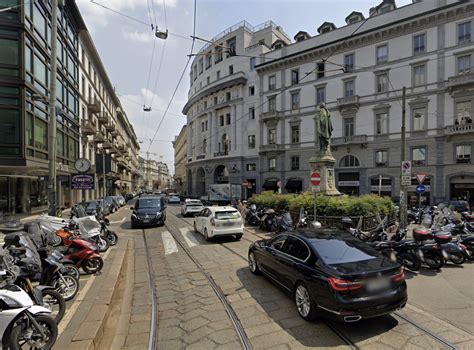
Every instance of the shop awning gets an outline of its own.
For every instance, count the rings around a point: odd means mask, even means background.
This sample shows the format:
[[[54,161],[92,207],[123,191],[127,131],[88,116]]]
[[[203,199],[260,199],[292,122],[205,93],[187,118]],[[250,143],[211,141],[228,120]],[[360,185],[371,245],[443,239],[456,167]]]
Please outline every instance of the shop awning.
[[[262,186],[264,190],[277,190],[278,188],[278,184],[277,186],[278,180],[274,179],[269,179],[271,180],[266,180]]]
[[[285,187],[285,189],[289,192],[301,192],[302,190],[302,180],[298,179],[289,179],[286,184]]]

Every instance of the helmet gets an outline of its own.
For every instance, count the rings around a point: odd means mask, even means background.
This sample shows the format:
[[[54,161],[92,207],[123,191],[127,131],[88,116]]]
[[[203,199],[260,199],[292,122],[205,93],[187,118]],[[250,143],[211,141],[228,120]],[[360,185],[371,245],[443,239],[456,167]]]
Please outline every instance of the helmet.
[[[322,225],[319,221],[314,221],[312,222],[311,223],[311,228],[314,229],[321,229]]]

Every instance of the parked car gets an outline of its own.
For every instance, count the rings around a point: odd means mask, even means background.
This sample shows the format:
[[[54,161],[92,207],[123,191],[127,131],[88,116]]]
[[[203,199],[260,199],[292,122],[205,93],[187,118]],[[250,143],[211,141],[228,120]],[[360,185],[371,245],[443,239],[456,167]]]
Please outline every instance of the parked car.
[[[120,206],[121,207],[125,205],[126,204],[125,199],[123,196],[119,195],[120,196],[114,196],[116,200]]]
[[[458,213],[466,212],[470,213],[470,207],[468,202],[463,200],[447,200],[449,201],[444,201],[439,203],[437,206],[439,209],[443,209],[445,207],[450,208],[451,206],[453,207],[455,211],[460,212]]]
[[[115,197],[116,196],[106,196],[105,198],[105,202],[110,204],[111,208],[111,213],[113,213],[117,211],[120,207],[120,205]]]
[[[112,213],[112,206],[110,202],[106,201],[105,201],[104,205],[102,202],[104,201],[101,199],[97,199],[96,201],[98,205],[102,208],[103,215],[106,216]]]
[[[150,226],[157,226],[155,225],[163,226],[165,222],[166,218],[166,206],[163,197],[151,196],[143,196],[138,198],[134,206],[130,207],[133,211],[131,217],[131,224],[132,230],[139,227]]]
[[[197,215],[205,208],[200,200],[190,199],[185,199],[185,203],[183,204],[181,209],[181,213],[183,216],[192,215]]]
[[[206,240],[218,236],[235,236],[237,240],[240,240],[243,234],[244,224],[241,215],[235,208],[226,206],[221,207],[215,206],[204,208],[194,220],[194,230],[202,234]]]
[[[368,245],[347,233],[337,232],[330,230],[300,230],[279,234],[271,239],[257,241],[250,245],[248,253],[250,271],[255,274],[263,273],[293,297],[298,313],[306,320],[314,320],[318,315],[346,322],[353,322],[368,318],[383,316],[405,306],[407,302],[407,289],[403,269],[399,264],[388,259]]]
[[[135,194],[133,193],[127,193],[125,196],[125,201],[127,202],[135,197]]]
[[[87,215],[94,215],[101,216],[102,212],[102,208],[100,204],[97,200],[92,200],[88,201],[84,201],[78,204],[83,206],[85,211]]]
[[[175,194],[168,196],[168,203],[171,204],[180,204],[181,201],[179,195]]]

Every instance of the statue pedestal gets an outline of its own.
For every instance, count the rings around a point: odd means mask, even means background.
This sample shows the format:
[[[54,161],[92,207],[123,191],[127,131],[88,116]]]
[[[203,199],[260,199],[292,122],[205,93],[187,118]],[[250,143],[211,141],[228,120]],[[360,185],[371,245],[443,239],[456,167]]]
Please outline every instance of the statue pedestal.
[[[342,195],[337,189],[335,185],[335,175],[334,166],[336,161],[329,150],[325,152],[320,152],[310,159],[311,174],[315,171],[319,173],[321,177],[320,191],[316,192],[328,196],[338,196]],[[312,190],[312,188],[309,189]]]

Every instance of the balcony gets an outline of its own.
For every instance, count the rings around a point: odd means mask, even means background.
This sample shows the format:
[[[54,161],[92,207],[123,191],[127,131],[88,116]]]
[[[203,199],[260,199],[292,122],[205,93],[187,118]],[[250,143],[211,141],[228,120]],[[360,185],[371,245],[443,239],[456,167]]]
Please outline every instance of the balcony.
[[[448,90],[451,95],[458,89],[464,89],[462,90],[463,92],[465,88],[470,85],[474,86],[474,73],[465,73],[467,74],[462,74],[451,77],[449,77],[447,83],[446,81],[445,88]]]
[[[112,148],[112,144],[109,140],[105,139],[102,143],[102,148],[106,149],[110,149]]]
[[[192,162],[193,160],[192,156],[191,158],[190,156],[187,160],[188,162]]]
[[[97,126],[93,119],[82,119],[81,122],[81,131],[83,135],[94,135],[97,131]]]
[[[198,155],[196,158],[196,160],[199,160],[207,158],[206,157],[206,155],[204,154],[200,154],[202,155]]]
[[[359,97],[358,95],[354,95],[352,96],[348,96],[340,98],[337,99],[337,105],[340,110],[345,109],[347,109],[352,110],[350,109],[358,110],[359,108]]]
[[[115,130],[115,126],[111,120],[109,119],[107,124],[105,126],[106,130],[110,132],[114,131]]]
[[[445,134],[448,135],[460,135],[465,134],[474,133],[474,123],[470,123],[461,125],[455,125],[447,126],[445,129]]]
[[[105,138],[103,134],[100,131],[98,132],[94,135],[94,142],[97,143],[103,143],[105,140]]]
[[[101,113],[99,113],[97,117],[99,124],[107,124],[109,121],[109,117],[107,113],[103,112]]]
[[[352,145],[359,145],[364,148],[367,143],[367,135],[355,135],[353,136],[337,137],[332,139],[331,146],[335,147],[339,146]]]
[[[99,113],[101,109],[100,101],[95,97],[90,97],[87,104],[88,111],[91,113]]]
[[[112,136],[117,137],[119,133],[117,129],[113,129],[115,130],[111,130],[110,133]]]
[[[284,112],[275,110],[271,111],[269,111],[261,113],[261,117],[262,121],[266,123],[266,122],[278,119],[279,118],[284,116]]]
[[[265,145],[261,145],[261,152],[274,152],[284,150],[284,146],[279,144],[267,144]]]
[[[214,155],[214,157],[219,157],[226,156],[228,155],[228,151],[218,151],[220,152],[215,152]]]

